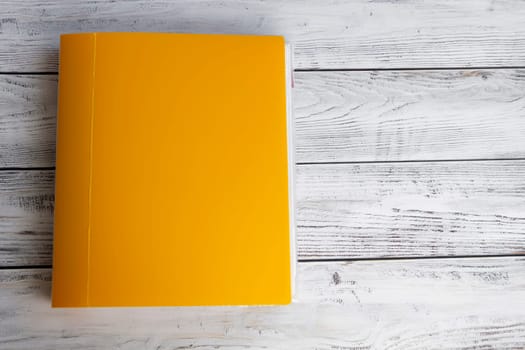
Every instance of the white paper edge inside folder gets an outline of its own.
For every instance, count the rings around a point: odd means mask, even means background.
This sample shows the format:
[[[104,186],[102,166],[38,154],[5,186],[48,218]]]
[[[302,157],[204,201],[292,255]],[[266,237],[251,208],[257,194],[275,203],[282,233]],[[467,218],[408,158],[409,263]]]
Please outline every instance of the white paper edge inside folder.
[[[295,205],[295,138],[293,114],[292,101],[293,77],[293,68],[292,59],[293,51],[291,43],[285,43],[285,50],[286,90],[286,106],[287,128],[287,144],[288,166],[289,211],[290,233],[290,249],[291,295],[291,302],[295,302],[297,260],[296,245]]]

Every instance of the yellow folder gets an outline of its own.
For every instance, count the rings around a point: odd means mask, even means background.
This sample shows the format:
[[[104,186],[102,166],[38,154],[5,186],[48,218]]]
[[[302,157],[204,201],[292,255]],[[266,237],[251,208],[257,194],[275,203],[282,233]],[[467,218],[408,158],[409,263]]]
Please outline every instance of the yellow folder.
[[[131,33],[62,34],[60,48],[56,175],[56,192],[52,294],[52,305],[58,307],[95,306],[226,305],[285,304],[291,301],[291,267],[289,171],[287,131],[285,44],[281,36],[260,36]]]

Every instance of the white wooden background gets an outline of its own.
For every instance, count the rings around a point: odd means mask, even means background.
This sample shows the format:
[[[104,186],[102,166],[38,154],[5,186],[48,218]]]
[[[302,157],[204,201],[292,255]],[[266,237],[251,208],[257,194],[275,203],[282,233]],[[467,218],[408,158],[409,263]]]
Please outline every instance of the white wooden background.
[[[259,0],[203,1],[134,0],[130,1],[0,0],[0,349],[67,349],[71,348],[128,349],[525,349],[525,2],[518,0],[417,1]],[[50,309],[50,292],[58,39],[59,33],[83,31],[145,31],[280,34],[295,44],[294,112],[296,136],[298,263],[297,302],[286,307]]]

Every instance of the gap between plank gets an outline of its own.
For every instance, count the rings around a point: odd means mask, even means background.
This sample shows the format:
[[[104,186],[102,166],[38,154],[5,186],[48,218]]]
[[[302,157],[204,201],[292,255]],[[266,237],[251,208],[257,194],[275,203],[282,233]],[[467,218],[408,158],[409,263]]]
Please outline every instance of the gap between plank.
[[[0,171],[51,171],[55,170],[55,167],[3,167],[5,168],[0,168]]]
[[[484,158],[462,159],[447,159],[425,160],[394,160],[372,161],[344,161],[322,162],[297,162],[294,164],[298,166],[321,165],[334,165],[357,164],[378,164],[413,163],[430,163],[453,162],[482,162],[505,161],[525,161],[525,157],[518,157],[516,158]],[[57,169],[53,166],[49,167],[6,167],[0,168],[0,172],[5,171],[53,171]]]
[[[352,72],[375,71],[433,71],[460,70],[502,70],[521,69],[525,69],[525,66],[479,66],[463,67],[459,66],[457,67],[409,67],[387,68],[375,68],[371,67],[363,68],[298,68],[294,69],[294,72],[339,72],[337,71],[346,72],[344,71]],[[58,75],[58,71],[41,72],[43,71],[12,71],[4,72],[0,71],[0,75]]]
[[[17,266],[6,266],[0,267],[0,270],[9,270],[28,269],[51,269],[52,267],[52,265],[19,265]]]
[[[370,68],[372,67],[364,68],[321,68],[317,69],[313,68],[300,68],[294,69],[294,72],[352,72],[375,71],[435,71],[458,70],[502,70],[521,69],[525,69],[525,66],[498,66],[494,67],[488,66],[472,66],[470,67],[411,67],[389,68]]]
[[[58,75],[58,71],[44,72],[39,71],[35,72],[30,71],[24,72],[20,71],[16,71],[2,72],[0,70],[0,75]]]
[[[515,158],[484,158],[462,159],[447,159],[425,160],[395,160],[373,161],[337,161],[329,162],[296,162],[296,165],[300,166],[305,165],[333,165],[356,164],[379,164],[402,163],[419,163],[454,162],[480,162],[503,161],[521,161],[525,160],[525,158],[521,157]]]
[[[405,260],[409,261],[426,260],[440,260],[469,259],[498,258],[517,258],[521,257],[525,258],[525,253],[521,254],[499,254],[479,255],[435,256],[392,257],[362,258],[332,258],[310,259],[298,259],[296,263],[314,263],[345,262],[374,261],[380,262],[383,261],[400,261]],[[18,265],[16,266],[0,266],[0,270],[11,270],[34,269],[52,269],[52,265]]]
[[[308,259],[298,259],[297,262],[299,263],[332,262],[347,262],[370,261],[384,261],[413,260],[428,260],[437,259],[441,260],[446,259],[461,259],[484,258],[496,258],[525,257],[525,251],[524,253],[502,254],[473,255],[466,255],[432,256],[417,256],[395,257],[382,257],[360,258],[330,258]]]

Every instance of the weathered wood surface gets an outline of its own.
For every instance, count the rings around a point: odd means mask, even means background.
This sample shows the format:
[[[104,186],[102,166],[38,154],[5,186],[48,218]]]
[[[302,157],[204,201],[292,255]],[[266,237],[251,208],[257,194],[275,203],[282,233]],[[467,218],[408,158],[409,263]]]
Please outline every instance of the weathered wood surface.
[[[448,70],[444,71],[383,71],[361,72],[311,72],[295,75],[295,86],[293,99],[296,134],[296,161],[301,162],[354,161],[380,161],[499,158],[525,157],[525,70]]]
[[[284,1],[231,0],[216,2],[199,0],[173,1],[162,0],[152,1],[143,0],[127,1],[99,0],[86,2],[54,0],[1,0],[0,5],[0,66],[2,71],[56,71],[59,33],[103,30],[108,31],[135,31],[268,34],[284,35],[295,44],[295,67],[303,69],[338,68],[458,67],[477,66],[523,66],[525,62],[525,4],[518,0],[493,1],[489,0],[472,0],[460,1],[446,0],[427,2],[409,1],[393,2],[359,0],[350,2],[333,0]]]
[[[296,167],[297,250],[300,259],[403,257],[470,255],[525,254],[525,161],[500,161],[370,164],[300,165]],[[1,171],[0,179],[0,266],[51,264],[53,191],[53,171]]]
[[[279,34],[294,43],[294,67],[299,70],[337,69],[486,67],[495,69],[413,70],[407,71],[295,72],[294,106],[297,170],[297,243],[299,258],[296,302],[288,307],[50,309],[50,269],[12,269],[16,267],[52,264],[53,170],[21,169],[54,167],[57,75],[0,75],[0,349],[68,349],[72,348],[169,349],[525,349],[525,257],[337,262],[314,262],[306,260],[340,258],[422,257],[464,255],[525,254],[525,160],[525,84],[525,47],[525,2],[518,0],[415,1],[229,0],[219,2],[180,0],[142,0],[124,1],[0,0],[0,72],[57,72],[59,33],[97,30]],[[503,159],[509,160],[455,162],[451,159]],[[308,163],[353,162],[366,164],[310,164]]]
[[[145,308],[50,309],[50,270],[0,270],[0,347],[7,349],[67,349],[71,348],[122,349],[412,349],[520,349],[525,347],[525,260],[517,258],[453,259],[406,261],[335,263],[301,263],[298,268],[298,292],[295,304],[285,307]]]
[[[296,198],[297,246],[300,258],[350,258],[378,257],[513,254],[525,254],[525,161],[521,161],[427,162],[379,164],[357,164],[309,165],[297,166],[297,194]]]
[[[54,172],[50,171],[0,171],[0,267],[9,266],[45,265],[51,264],[54,197]]]
[[[54,165],[57,99],[57,75],[40,75],[36,76],[22,75],[0,75],[0,167],[45,167]]]
[[[419,160],[485,158],[525,158],[525,69],[504,70],[399,71],[351,72],[296,72],[293,92],[296,141],[296,158],[298,162]],[[48,167],[54,165],[55,151],[56,75],[0,75],[0,167]]]

